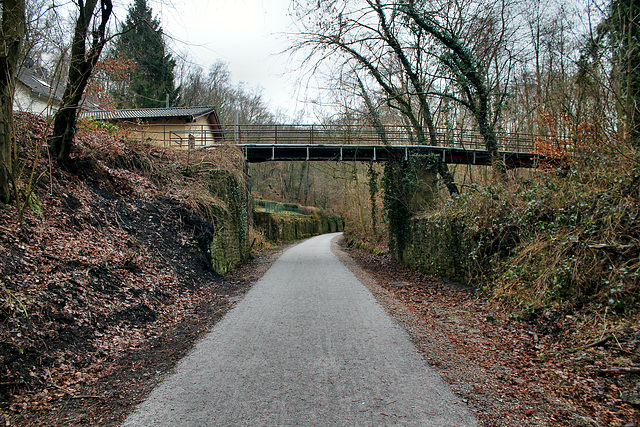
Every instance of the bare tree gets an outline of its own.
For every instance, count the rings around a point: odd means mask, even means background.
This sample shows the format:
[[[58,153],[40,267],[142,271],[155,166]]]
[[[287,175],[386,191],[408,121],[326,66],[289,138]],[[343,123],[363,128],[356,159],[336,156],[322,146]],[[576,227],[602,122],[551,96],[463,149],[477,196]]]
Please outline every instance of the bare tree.
[[[500,173],[504,173],[505,167],[498,154],[498,147],[495,126],[505,99],[506,93],[492,93],[487,82],[486,72],[468,47],[464,45],[458,35],[441,24],[433,14],[424,12],[416,4],[415,0],[409,0],[402,6],[402,11],[410,18],[412,23],[418,26],[427,34],[438,42],[443,49],[439,59],[451,75],[454,83],[458,88],[460,96],[451,93],[439,92],[440,96],[447,97],[464,106],[473,114],[479,130],[484,139],[486,149],[490,153],[494,168]],[[495,52],[497,47],[492,47]]]
[[[20,48],[25,29],[25,5],[24,0],[3,0],[1,4],[0,51],[0,202],[7,203],[10,198],[9,182],[11,172],[13,168],[13,152],[12,145],[14,144],[13,125],[13,102],[17,70],[20,57]]]
[[[64,18],[60,14],[60,9],[64,9],[63,5],[49,0],[26,0],[26,29],[22,47],[22,56],[28,58],[31,65],[51,71],[51,67],[45,67],[45,63],[50,63],[61,57],[65,56],[68,50],[68,38],[63,23]]]
[[[617,81],[616,94],[622,133],[629,142],[636,146],[640,146],[640,7],[637,3],[627,0],[612,0],[609,8],[608,15],[600,27],[600,34],[608,36],[610,49],[614,66],[613,74]]]
[[[99,0],[78,0],[78,15],[75,26],[72,44],[68,80],[60,107],[54,118],[53,133],[49,143],[51,152],[58,161],[63,164],[68,162],[76,129],[77,111],[85,89],[104,46],[107,40],[105,35],[107,23],[112,11],[112,0],[100,0],[100,17],[94,11]],[[87,40],[91,34],[92,41],[87,51]],[[93,29],[90,27],[93,21]]]
[[[241,83],[236,85],[232,82],[230,70],[226,62],[218,60],[212,64],[206,76],[201,67],[193,67],[185,76],[181,84],[180,101],[182,105],[192,106],[199,105],[212,106],[216,108],[219,119],[224,124],[234,124],[237,118],[240,124],[271,124],[275,122],[274,114],[270,112],[259,88],[250,88]]]
[[[423,69],[425,60],[421,55],[424,41],[421,32],[412,31],[400,17],[397,4],[384,5],[378,0],[368,0],[359,7],[350,8],[348,4],[335,1],[324,2],[324,8],[319,12],[318,19],[313,26],[302,33],[303,41],[296,47],[300,49],[311,47],[314,52],[308,58],[308,62],[313,62],[318,54],[321,60],[340,58],[342,66],[359,71],[364,71],[385,93],[389,106],[399,111],[409,124],[409,129],[416,141],[421,145],[437,144],[435,127],[427,94],[430,83],[424,79]],[[451,194],[457,193],[458,189],[446,164],[440,163],[439,174]]]

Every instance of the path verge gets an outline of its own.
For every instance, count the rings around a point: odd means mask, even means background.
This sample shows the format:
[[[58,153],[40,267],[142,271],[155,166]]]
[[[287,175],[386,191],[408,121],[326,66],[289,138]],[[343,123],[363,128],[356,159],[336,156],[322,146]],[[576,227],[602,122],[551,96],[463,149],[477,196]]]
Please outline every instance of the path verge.
[[[381,304],[407,332],[424,357],[476,414],[484,426],[589,426],[612,425],[621,426],[640,425],[638,413],[620,400],[611,400],[611,390],[615,391],[615,381],[590,382],[587,374],[543,357],[551,350],[545,336],[535,325],[524,322],[503,320],[485,309],[472,290],[453,283],[440,281],[402,266],[385,256],[378,256],[355,249],[339,247],[335,244],[334,249],[345,263],[368,287]],[[581,386],[593,393],[578,395]],[[598,395],[598,387],[608,393]]]

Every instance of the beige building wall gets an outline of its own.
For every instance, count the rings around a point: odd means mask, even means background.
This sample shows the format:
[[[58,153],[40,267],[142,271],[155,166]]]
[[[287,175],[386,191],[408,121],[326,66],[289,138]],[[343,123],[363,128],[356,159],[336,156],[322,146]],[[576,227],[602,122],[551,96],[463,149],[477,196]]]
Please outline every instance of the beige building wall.
[[[149,120],[144,123],[124,122],[119,122],[118,126],[127,130],[130,137],[148,141],[164,147],[172,147],[185,149],[199,147],[215,143],[214,137],[210,125],[207,121],[206,117],[202,117],[193,122],[186,123],[183,119],[155,119]]]

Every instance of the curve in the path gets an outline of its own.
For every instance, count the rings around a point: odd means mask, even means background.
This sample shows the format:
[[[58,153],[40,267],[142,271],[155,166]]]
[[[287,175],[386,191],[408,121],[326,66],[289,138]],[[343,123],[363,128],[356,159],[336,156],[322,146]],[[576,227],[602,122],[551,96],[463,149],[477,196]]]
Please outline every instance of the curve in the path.
[[[124,426],[168,426],[303,425],[314,426],[337,425],[373,426],[377,425],[456,426],[476,426],[477,421],[434,371],[429,368],[405,333],[385,312],[370,293],[330,250],[330,242],[336,233],[310,239],[285,252],[245,297],[178,365],[174,374],[165,379],[127,420]]]

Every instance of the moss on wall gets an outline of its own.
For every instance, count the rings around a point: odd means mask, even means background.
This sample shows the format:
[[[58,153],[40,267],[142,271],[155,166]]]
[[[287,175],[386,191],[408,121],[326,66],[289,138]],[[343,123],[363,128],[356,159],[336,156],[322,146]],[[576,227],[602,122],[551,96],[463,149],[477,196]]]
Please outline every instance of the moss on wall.
[[[211,246],[211,261],[213,269],[220,274],[224,274],[246,261],[249,256],[249,212],[248,208],[249,204],[248,194],[245,184],[234,174],[225,170],[211,170],[210,175],[210,191],[227,205],[223,208],[214,207],[214,231]]]
[[[311,215],[301,215],[282,213],[273,213],[260,211],[254,212],[254,226],[263,232],[267,239],[273,242],[288,242],[330,232],[337,232],[344,231],[344,219],[339,216],[329,216],[323,211],[319,209],[311,209]]]
[[[404,262],[404,255],[407,251],[413,233],[410,227],[414,213],[426,210],[433,206],[436,193],[436,175],[434,171],[439,161],[431,156],[417,155],[411,155],[408,161],[399,160],[386,162],[382,182],[384,193],[383,201],[388,222],[389,236],[389,249],[394,258],[400,262]]]
[[[410,267],[423,272],[461,282],[469,282],[476,272],[476,253],[478,246],[475,237],[474,228],[463,213],[445,216],[438,214],[422,217],[413,218],[410,223],[408,243],[403,254],[403,263]]]
[[[402,264],[426,273],[466,283],[475,275],[477,245],[473,225],[464,212],[442,214],[438,213],[427,215],[417,213],[428,209],[433,206],[435,194],[434,187],[436,177],[433,167],[438,161],[428,157],[415,157],[409,162],[388,163],[383,180],[385,187],[385,207],[389,221],[389,249],[393,257]]]

